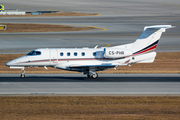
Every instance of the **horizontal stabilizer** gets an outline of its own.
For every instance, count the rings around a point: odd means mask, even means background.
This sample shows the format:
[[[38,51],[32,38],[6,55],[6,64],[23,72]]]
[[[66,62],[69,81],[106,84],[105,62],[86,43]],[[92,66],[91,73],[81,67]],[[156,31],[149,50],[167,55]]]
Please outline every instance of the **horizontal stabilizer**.
[[[149,29],[155,29],[166,28],[164,29],[174,28],[176,26],[168,25],[156,25],[154,26],[148,26],[144,27],[144,30]]]

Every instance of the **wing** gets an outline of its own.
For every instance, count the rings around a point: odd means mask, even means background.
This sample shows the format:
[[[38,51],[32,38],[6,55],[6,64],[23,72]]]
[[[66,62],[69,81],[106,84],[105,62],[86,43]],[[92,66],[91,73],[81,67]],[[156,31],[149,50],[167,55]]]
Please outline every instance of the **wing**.
[[[95,64],[97,65],[89,64],[87,65],[75,64],[70,65],[69,68],[71,69],[75,68],[76,69],[82,69],[80,68],[87,69],[93,69],[97,71],[99,71],[111,68],[115,67],[118,65],[114,65],[110,63],[104,63],[100,64]]]

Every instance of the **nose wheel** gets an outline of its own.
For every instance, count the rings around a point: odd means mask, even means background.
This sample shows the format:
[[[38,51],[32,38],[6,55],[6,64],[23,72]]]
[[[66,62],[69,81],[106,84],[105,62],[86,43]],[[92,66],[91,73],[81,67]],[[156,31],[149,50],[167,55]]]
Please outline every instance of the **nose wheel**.
[[[21,74],[20,76],[23,80],[25,78],[25,74]]]
[[[22,69],[22,74],[20,76],[23,80],[25,77],[25,71],[26,70]]]

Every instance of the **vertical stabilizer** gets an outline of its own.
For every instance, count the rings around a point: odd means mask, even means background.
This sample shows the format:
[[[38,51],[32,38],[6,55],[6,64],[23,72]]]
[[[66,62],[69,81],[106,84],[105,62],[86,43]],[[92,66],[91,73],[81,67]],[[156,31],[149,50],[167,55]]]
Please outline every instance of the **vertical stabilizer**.
[[[133,44],[132,46],[133,54],[136,55],[149,52],[154,51],[162,34],[163,31],[164,33],[166,29],[172,28],[172,26],[170,25],[157,25],[155,26],[148,26],[144,27],[144,31],[143,32],[139,37]]]

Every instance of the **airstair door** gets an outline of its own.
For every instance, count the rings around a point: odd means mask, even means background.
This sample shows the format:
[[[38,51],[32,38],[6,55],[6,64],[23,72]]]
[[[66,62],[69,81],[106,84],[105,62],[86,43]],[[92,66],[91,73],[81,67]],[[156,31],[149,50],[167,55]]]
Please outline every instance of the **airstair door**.
[[[58,63],[58,55],[57,57],[58,53],[57,55],[57,49],[50,49],[50,65],[57,65]]]

